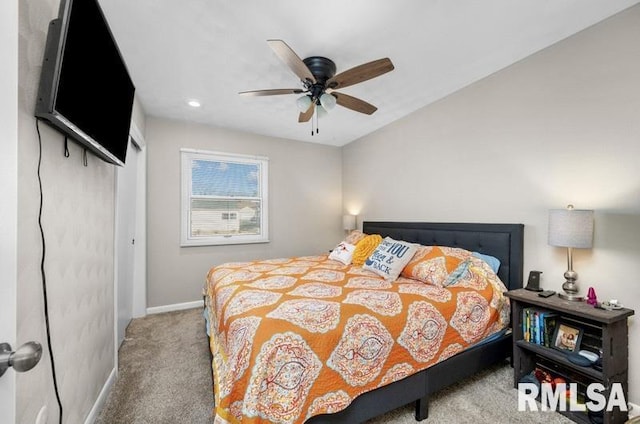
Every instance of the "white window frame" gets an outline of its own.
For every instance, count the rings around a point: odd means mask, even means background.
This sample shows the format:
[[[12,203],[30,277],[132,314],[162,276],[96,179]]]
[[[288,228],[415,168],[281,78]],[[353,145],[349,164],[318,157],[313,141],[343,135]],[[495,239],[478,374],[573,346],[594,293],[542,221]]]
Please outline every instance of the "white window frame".
[[[268,164],[269,160],[267,157],[226,153],[184,148],[180,149],[181,155],[181,247],[196,246],[225,245],[238,244],[265,243],[269,242],[268,233]],[[192,164],[194,160],[203,160],[240,163],[245,164],[258,164],[260,171],[260,183],[259,187],[261,200],[260,211],[260,225],[261,233],[256,235],[245,235],[241,234],[233,235],[202,236],[196,237],[191,236],[190,225],[192,189]]]

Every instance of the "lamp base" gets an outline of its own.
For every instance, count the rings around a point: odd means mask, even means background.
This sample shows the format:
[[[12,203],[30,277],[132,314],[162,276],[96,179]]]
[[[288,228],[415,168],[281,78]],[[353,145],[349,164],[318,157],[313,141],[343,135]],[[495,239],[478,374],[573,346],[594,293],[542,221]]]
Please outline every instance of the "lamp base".
[[[558,296],[563,299],[565,300],[572,301],[584,301],[584,297],[582,295],[566,293],[558,293]]]
[[[575,282],[577,275],[574,271],[570,268],[564,275],[566,279],[562,286],[564,293],[559,293],[559,297],[565,300],[572,301],[583,301],[584,297],[578,294],[578,288]]]

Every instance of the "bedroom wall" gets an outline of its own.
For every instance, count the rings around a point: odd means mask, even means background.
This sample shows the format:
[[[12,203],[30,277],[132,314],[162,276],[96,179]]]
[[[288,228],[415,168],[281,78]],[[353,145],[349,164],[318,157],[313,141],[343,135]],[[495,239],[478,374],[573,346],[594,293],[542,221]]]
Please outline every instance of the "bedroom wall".
[[[46,240],[46,272],[51,334],[59,386],[64,410],[64,423],[84,423],[114,369],[114,199],[115,167],[104,162],[89,153],[87,168],[82,165],[82,147],[69,141],[70,157],[65,159],[63,137],[45,124],[41,124],[43,156],[41,170],[44,199],[42,219]],[[17,374],[17,393],[16,422],[33,424],[42,406],[47,405],[47,423],[58,422],[58,409],[54,394],[44,326],[43,299],[40,271],[41,245],[38,224],[39,192],[37,176],[38,141],[33,114],[48,23],[58,14],[59,0],[31,0],[19,2],[19,31],[18,210],[17,346],[32,339],[44,345],[44,355],[40,363],[30,372]],[[144,129],[144,112],[138,104],[137,125]]]
[[[525,224],[525,275],[530,270],[542,270],[542,286],[559,291],[566,267],[566,250],[547,246],[547,210],[573,203],[576,208],[595,209],[595,237],[593,250],[574,252],[574,264],[583,292],[592,285],[601,299],[617,298],[640,314],[640,45],[640,6],[636,6],[505,69],[403,119],[344,147],[343,156],[344,210],[360,214],[358,219],[461,222],[517,222]],[[630,321],[630,401],[640,405],[640,365],[632,359],[640,357],[640,326],[635,316]]]
[[[146,114],[144,109],[138,97],[135,95],[132,111],[132,117],[131,119],[133,123],[135,123],[138,128],[144,137],[146,126]]]
[[[342,237],[342,214],[341,149],[336,147],[290,141],[191,123],[154,118],[148,118],[146,136],[148,147],[147,252],[148,282],[147,293],[148,307],[157,307],[201,300],[205,275],[212,266],[227,262],[315,254],[330,250]],[[221,246],[193,247],[180,247],[180,148],[192,148],[214,151],[267,156],[269,160],[269,243]]]

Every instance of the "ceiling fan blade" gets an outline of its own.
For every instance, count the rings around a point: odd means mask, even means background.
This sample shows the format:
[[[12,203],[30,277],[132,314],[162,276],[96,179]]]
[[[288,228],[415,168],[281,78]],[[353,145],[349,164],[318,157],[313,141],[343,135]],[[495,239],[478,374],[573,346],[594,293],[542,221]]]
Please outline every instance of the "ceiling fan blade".
[[[384,58],[360,65],[338,74],[327,81],[327,87],[334,89],[343,88],[349,86],[377,77],[394,69],[394,65],[389,58]]]
[[[267,96],[276,95],[297,94],[305,92],[301,89],[266,89],[264,90],[255,90],[249,91],[239,92],[239,95],[248,96]]]
[[[299,123],[308,122],[312,117],[315,109],[315,105],[316,104],[312,103],[306,112],[300,112],[298,121]]]
[[[315,78],[309,69],[299,56],[282,40],[267,40],[267,42],[272,49],[281,60],[303,81],[308,80],[315,84],[316,82]]]
[[[337,98],[337,104],[352,110],[369,115],[373,114],[378,108],[364,101],[354,97],[341,93],[335,92],[335,91],[330,94]]]

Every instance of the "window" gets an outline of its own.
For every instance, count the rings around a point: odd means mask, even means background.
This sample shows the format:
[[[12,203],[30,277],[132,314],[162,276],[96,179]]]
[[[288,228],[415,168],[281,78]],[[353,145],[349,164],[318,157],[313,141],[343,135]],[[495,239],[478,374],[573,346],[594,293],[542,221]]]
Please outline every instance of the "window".
[[[181,246],[193,246],[268,242],[267,198],[268,176],[268,158],[186,149],[181,149],[182,183],[182,209]]]

